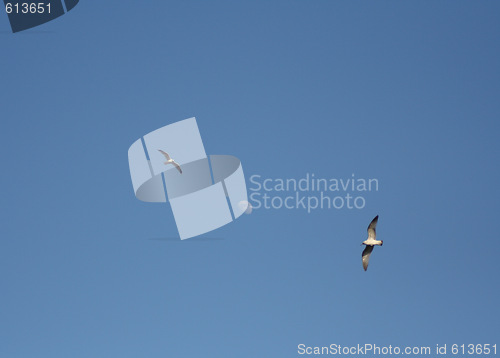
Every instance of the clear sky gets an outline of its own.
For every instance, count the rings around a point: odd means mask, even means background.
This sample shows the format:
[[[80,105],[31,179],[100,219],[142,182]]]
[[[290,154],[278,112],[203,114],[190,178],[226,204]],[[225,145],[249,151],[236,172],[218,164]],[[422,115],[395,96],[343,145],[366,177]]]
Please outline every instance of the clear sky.
[[[6,14],[0,14],[0,110],[2,142],[0,253],[0,357],[122,357],[299,357],[297,345],[316,346],[366,344],[401,346],[427,346],[476,343],[500,344],[499,274],[498,259],[500,92],[500,3],[492,1],[159,1],[82,1],[71,12],[44,25],[12,35]],[[241,160],[250,194],[250,177],[301,179],[309,173],[321,178],[377,178],[380,190],[363,193],[367,204],[361,209],[258,209],[228,225],[199,237],[180,242],[169,204],[143,204],[134,197],[127,160],[127,149],[136,139],[157,128],[195,115],[208,154],[232,154]],[[378,213],[377,235],[385,244],[374,250],[367,273],[362,270],[361,253],[368,223]],[[271,193],[283,197],[296,193]]]

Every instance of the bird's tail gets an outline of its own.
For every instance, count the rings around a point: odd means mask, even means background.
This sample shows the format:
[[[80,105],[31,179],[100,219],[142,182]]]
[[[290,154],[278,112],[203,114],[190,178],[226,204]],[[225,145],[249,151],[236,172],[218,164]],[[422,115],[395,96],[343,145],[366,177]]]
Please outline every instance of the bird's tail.
[[[381,242],[380,246],[383,246],[383,240],[381,240]]]

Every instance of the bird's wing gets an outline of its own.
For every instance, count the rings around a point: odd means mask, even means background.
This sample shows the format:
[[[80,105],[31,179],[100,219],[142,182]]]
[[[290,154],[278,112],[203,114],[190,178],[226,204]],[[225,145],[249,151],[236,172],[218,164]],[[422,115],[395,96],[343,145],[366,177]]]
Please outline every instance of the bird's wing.
[[[376,227],[378,220],[378,214],[371,222],[367,228],[368,236],[369,239],[376,239]]]
[[[182,175],[182,170],[180,166],[177,162],[173,161],[173,164]]]
[[[372,253],[373,249],[374,246],[366,245],[366,246],[362,253],[362,262],[364,270],[366,271],[368,266],[371,253]]]
[[[171,160],[171,159],[168,153],[165,152],[161,150],[159,150],[166,158],[167,160]]]

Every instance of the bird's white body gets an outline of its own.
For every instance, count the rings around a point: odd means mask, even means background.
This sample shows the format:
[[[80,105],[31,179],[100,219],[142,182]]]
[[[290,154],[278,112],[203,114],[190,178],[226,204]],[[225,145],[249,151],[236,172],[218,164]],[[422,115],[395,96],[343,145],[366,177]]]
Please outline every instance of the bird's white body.
[[[372,246],[382,246],[383,242],[382,240],[377,240],[373,238],[368,237],[362,244]]]

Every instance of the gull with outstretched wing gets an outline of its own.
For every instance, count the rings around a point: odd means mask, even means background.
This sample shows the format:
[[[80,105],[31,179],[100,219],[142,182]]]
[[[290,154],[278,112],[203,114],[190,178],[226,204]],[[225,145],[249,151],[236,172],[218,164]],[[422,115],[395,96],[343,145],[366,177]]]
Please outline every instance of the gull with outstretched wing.
[[[374,246],[383,246],[383,240],[376,240],[376,227],[378,220],[378,214],[370,223],[367,229],[368,237],[362,244],[366,245],[366,246],[362,253],[362,262],[365,272],[367,269],[371,253],[372,253]]]
[[[179,164],[172,159],[169,155],[169,154],[161,150],[159,150],[165,157],[167,161],[163,163],[166,165],[171,164],[172,164],[176,167],[178,171],[182,174],[182,170]]]

